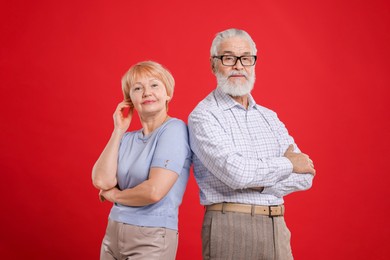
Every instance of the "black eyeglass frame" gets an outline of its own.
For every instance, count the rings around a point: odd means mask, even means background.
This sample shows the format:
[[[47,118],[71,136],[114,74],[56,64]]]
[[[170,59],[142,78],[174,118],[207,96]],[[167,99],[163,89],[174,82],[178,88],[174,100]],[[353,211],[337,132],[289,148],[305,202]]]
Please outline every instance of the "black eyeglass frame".
[[[257,60],[257,56],[255,55],[244,55],[240,56],[228,55],[222,55],[218,56],[213,56],[213,58],[216,58],[221,60],[222,65],[231,67],[236,65],[238,60],[240,60],[241,65],[245,67],[253,66],[255,65]],[[226,56],[230,56],[235,58],[236,59],[234,64],[232,65],[225,65],[223,62],[223,57],[225,57]],[[243,64],[241,58],[243,57],[250,57],[254,58],[254,63],[251,65],[245,65]]]

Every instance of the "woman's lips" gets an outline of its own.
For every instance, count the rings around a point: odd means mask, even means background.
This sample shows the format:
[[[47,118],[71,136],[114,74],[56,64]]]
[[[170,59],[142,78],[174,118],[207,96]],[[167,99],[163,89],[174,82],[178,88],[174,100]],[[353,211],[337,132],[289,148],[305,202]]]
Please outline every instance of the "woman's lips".
[[[148,100],[141,103],[145,105],[146,104],[150,104],[156,102],[153,100]]]

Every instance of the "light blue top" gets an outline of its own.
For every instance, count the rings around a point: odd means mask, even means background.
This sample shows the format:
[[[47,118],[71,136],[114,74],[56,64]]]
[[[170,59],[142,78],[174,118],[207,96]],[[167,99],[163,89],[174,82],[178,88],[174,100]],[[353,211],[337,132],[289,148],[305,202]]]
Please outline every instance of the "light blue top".
[[[161,201],[147,206],[135,207],[131,207],[115,203],[112,208],[109,217],[112,220],[133,225],[153,227],[163,227],[175,230],[178,230],[178,211],[187,184],[191,162],[191,152],[188,141],[188,132],[186,124],[179,119],[171,118],[158,128],[148,135],[144,136],[141,130],[125,133],[121,141],[119,149],[117,177],[119,188],[122,190],[135,187],[144,181],[148,179],[150,168],[154,167],[167,169],[176,172],[179,176],[176,182],[168,193]]]

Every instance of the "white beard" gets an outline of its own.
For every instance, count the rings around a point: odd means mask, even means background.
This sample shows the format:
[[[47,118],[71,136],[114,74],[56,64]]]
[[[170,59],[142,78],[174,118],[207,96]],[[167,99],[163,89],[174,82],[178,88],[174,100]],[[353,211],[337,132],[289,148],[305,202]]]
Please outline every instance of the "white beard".
[[[227,77],[218,72],[216,72],[217,82],[217,87],[219,88],[225,93],[234,97],[243,96],[244,96],[250,93],[254,86],[255,79],[255,75],[253,73],[252,76],[248,76],[246,72],[238,72],[232,71]],[[234,75],[236,75],[239,74],[246,76],[246,81],[243,83],[229,80],[229,76]]]

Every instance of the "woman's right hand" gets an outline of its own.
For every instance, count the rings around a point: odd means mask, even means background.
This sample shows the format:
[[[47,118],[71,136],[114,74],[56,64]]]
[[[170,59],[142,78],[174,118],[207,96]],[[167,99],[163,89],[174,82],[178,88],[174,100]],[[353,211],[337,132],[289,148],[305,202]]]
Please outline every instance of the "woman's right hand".
[[[114,123],[114,129],[119,131],[121,133],[125,133],[129,127],[132,119],[133,114],[133,110],[134,108],[131,102],[127,101],[121,101],[123,102],[119,103],[113,115]],[[125,114],[127,108],[128,108],[127,115]]]

